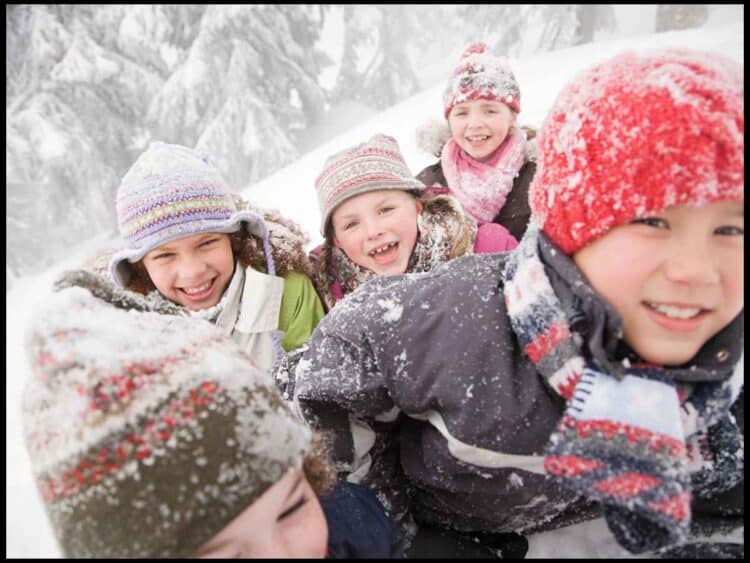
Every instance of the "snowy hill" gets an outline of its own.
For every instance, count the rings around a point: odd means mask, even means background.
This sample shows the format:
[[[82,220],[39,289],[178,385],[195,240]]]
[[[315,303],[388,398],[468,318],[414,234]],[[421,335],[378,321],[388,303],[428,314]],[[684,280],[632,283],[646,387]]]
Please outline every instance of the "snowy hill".
[[[94,241],[73,251],[67,258],[41,274],[17,280],[6,297],[6,557],[61,557],[36,491],[23,442],[20,418],[20,396],[24,381],[28,376],[28,367],[23,351],[23,333],[32,307],[48,292],[52,281],[58,273],[79,263],[100,241]],[[349,115],[350,129],[267,178],[244,189],[244,196],[258,205],[278,209],[302,225],[311,237],[311,244],[321,240],[317,230],[319,218],[314,182],[328,156],[343,148],[363,141],[378,132],[393,135],[399,142],[407,162],[415,174],[435,158],[420,151],[416,144],[415,129],[424,122],[441,116],[441,86],[436,86],[363,121],[356,115]],[[549,106],[562,85],[579,71],[624,50],[642,51],[660,47],[685,47],[717,51],[743,62],[744,26],[742,22],[594,43],[511,61],[521,86],[522,98],[521,124],[539,126]],[[608,554],[586,552],[586,530],[585,526],[574,545],[533,544],[528,556],[604,556]],[[338,116],[337,129],[347,116]]]

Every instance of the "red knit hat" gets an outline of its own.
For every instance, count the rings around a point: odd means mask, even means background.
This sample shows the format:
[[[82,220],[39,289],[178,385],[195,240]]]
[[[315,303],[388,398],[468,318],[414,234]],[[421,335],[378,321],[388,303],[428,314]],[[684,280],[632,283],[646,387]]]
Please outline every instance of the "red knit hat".
[[[625,53],[584,72],[567,85],[556,99],[540,130],[538,167],[529,193],[532,216],[549,238],[570,255],[614,227],[636,218],[657,213],[670,206],[685,204],[701,205],[720,200],[744,201],[744,101],[743,70],[740,64],[721,55],[687,50],[668,49],[642,55]]]
[[[448,84],[443,94],[444,112],[444,117],[447,118],[452,108],[457,104],[472,100],[483,99],[494,100],[504,103],[516,112],[520,112],[520,88],[506,58],[495,56],[488,52],[486,44],[478,42],[469,45],[464,51],[457,67],[453,70]]]

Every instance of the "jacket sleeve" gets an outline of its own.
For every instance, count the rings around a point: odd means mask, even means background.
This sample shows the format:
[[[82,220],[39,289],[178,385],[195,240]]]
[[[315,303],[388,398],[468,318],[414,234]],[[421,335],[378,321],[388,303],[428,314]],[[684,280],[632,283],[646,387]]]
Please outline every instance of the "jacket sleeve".
[[[286,333],[281,343],[285,352],[295,349],[306,342],[324,315],[323,306],[311,281],[303,274],[294,272],[284,276],[284,290],[279,317],[279,328]]]
[[[518,246],[518,242],[508,230],[500,224],[494,223],[486,223],[478,227],[473,251],[477,254],[511,251]]]
[[[396,478],[400,473],[396,436],[399,422],[399,412],[390,397],[386,379],[379,369],[367,340],[362,334],[344,337],[341,328],[347,325],[346,315],[329,315],[310,340],[308,349],[297,366],[294,399],[295,406],[311,426],[327,436],[333,459],[339,472],[349,481],[366,485],[374,491],[392,517],[400,521],[405,510],[403,485],[405,480]]]

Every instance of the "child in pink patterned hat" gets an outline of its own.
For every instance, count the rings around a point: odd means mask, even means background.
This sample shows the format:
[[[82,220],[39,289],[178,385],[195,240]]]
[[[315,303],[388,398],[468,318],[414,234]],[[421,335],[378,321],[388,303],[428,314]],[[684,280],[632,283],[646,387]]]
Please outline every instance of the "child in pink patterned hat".
[[[431,122],[418,130],[418,142],[425,151],[440,157],[439,161],[421,171],[416,177],[429,187],[440,186],[460,201],[466,212],[480,224],[495,222],[505,226],[516,239],[521,239],[529,220],[528,187],[534,173],[533,146],[527,139],[527,131],[517,126],[517,117],[520,112],[520,87],[506,59],[492,55],[483,42],[468,45],[453,71],[443,95],[445,122]]]
[[[474,252],[491,252],[511,250],[518,242],[501,226],[493,225],[477,228],[475,221],[464,213],[459,203],[453,198],[445,195],[425,194],[423,184],[413,177],[401,154],[396,140],[380,133],[364,143],[343,150],[330,157],[316,181],[321,217],[321,232],[325,238],[323,245],[312,252],[316,284],[325,304],[329,308],[365,281],[381,274],[397,274],[428,271],[453,258]]]

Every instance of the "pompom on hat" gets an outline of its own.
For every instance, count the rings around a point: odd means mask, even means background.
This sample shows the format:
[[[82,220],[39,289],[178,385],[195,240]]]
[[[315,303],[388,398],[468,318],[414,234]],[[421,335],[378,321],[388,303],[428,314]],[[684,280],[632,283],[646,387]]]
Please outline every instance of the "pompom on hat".
[[[740,64],[719,54],[679,49],[666,49],[642,55],[631,53],[621,54],[583,73],[566,85],[553,104],[540,130],[537,171],[530,187],[532,218],[549,238],[567,254],[572,254],[617,226],[637,218],[657,214],[669,206],[688,204],[697,206],[723,200],[744,201],[744,100],[743,71]]]
[[[481,99],[494,100],[504,103],[516,113],[520,113],[520,88],[506,58],[495,56],[488,52],[486,44],[482,42],[476,42],[466,47],[457,66],[453,70],[447,86],[443,94],[444,115],[446,119],[454,106],[463,102]]]
[[[227,185],[218,170],[210,163],[207,155],[188,147],[156,141],[151,143],[148,149],[142,153],[124,176],[117,191],[116,206],[119,229],[125,248],[113,255],[109,267],[111,278],[123,288],[131,277],[131,266],[152,250],[167,242],[187,236],[208,232],[227,233],[237,232],[244,225],[250,233],[260,237],[263,242],[269,274],[273,275],[275,271],[268,241],[267,227],[262,217],[249,209],[239,210]]]
[[[372,191],[392,189],[414,192],[420,192],[425,186],[412,175],[399,149],[397,141],[392,137],[377,133],[367,141],[335,153],[326,160],[323,170],[317,178],[315,184],[321,216],[320,232],[324,237],[327,224],[333,211],[337,206],[353,196]]]

